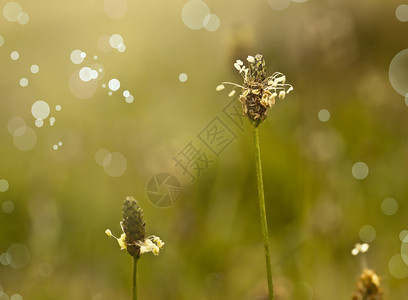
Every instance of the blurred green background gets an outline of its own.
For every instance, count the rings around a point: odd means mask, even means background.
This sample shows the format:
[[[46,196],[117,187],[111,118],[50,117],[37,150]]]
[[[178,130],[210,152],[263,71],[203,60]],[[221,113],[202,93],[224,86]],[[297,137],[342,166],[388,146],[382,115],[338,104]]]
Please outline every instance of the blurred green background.
[[[144,209],[148,234],[158,235],[166,244],[159,256],[144,254],[139,263],[139,299],[266,299],[267,291],[263,246],[260,226],[251,129],[247,121],[242,131],[222,110],[233,100],[227,96],[229,91],[216,92],[215,87],[222,81],[241,83],[242,79],[233,66],[235,60],[262,52],[266,60],[268,73],[283,72],[295,90],[282,101],[278,101],[260,128],[261,146],[276,299],[350,299],[364,262],[380,276],[386,299],[405,299],[408,292],[408,251],[401,254],[402,241],[407,233],[408,157],[408,101],[391,86],[390,77],[408,93],[408,58],[395,65],[403,70],[389,74],[391,60],[408,45],[405,7],[397,9],[404,1],[352,0],[308,1],[301,3],[280,0],[260,1],[168,1],[37,1],[18,0],[25,15],[7,1],[1,1],[3,13],[0,18],[0,205],[0,299],[131,299],[131,257],[103,233],[107,227],[120,236],[121,205],[125,197],[132,194]],[[162,208],[149,201],[145,188],[150,178],[161,171],[173,174],[181,184],[181,195],[174,204]],[[197,136],[217,116],[237,137],[217,157]],[[191,141],[212,161],[193,181],[174,161]],[[51,110],[40,128],[36,126],[32,108],[37,100],[45,101]],[[355,243],[370,242],[370,249],[364,257],[353,257],[350,252]],[[77,74],[84,66],[98,71],[98,78],[82,83]],[[107,41],[114,34],[120,35],[126,48],[114,49]],[[73,64],[70,54],[78,49],[87,55],[81,64]],[[109,81],[114,78],[120,80],[120,88],[109,96]],[[195,26],[201,27],[209,9],[212,15],[204,29],[190,29]],[[126,89],[134,97],[134,102],[128,104],[122,94]],[[11,59],[12,51],[19,51],[18,60]],[[30,72],[31,65],[39,66],[39,73]],[[184,82],[178,78],[183,72],[188,76]]]

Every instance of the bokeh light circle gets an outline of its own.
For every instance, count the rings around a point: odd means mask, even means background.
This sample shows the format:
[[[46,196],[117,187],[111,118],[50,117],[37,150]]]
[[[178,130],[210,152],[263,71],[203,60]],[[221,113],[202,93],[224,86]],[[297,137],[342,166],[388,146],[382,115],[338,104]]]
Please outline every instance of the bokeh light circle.
[[[0,192],[6,192],[9,188],[9,182],[5,179],[0,179]]]
[[[113,19],[118,19],[123,17],[126,13],[128,8],[127,1],[125,0],[105,0],[104,5],[104,10],[107,16]]]
[[[110,80],[108,84],[109,89],[113,91],[117,91],[120,87],[120,81],[117,79],[114,78]]]
[[[399,238],[401,242],[404,242],[404,240],[407,236],[408,238],[408,230],[402,230],[399,235]],[[408,256],[408,253],[407,254]]]
[[[11,257],[10,265],[14,268],[22,268],[27,265],[30,259],[30,253],[27,247],[21,244],[13,244],[8,248],[7,252]]]
[[[36,144],[37,140],[37,136],[34,130],[30,127],[26,126],[22,126],[15,131],[13,139],[14,144],[19,150],[24,151],[28,151],[32,149],[33,149]]]
[[[133,95],[129,95],[129,96],[125,98],[125,101],[128,103],[132,103],[134,100],[134,96]]]
[[[389,69],[389,79],[391,84],[395,91],[397,91],[400,95],[404,96],[404,97],[408,95],[408,79],[407,81],[408,75],[408,49],[404,49],[395,55],[390,64]]]
[[[98,86],[97,81],[93,80],[86,82],[82,81],[79,76],[79,71],[75,71],[71,76],[69,80],[69,88],[71,92],[76,98],[83,99],[87,99],[91,97],[95,94],[96,91]]]
[[[278,11],[282,11],[289,7],[290,3],[291,5],[291,0],[267,0],[268,3],[271,8]]]
[[[370,225],[365,225],[360,228],[359,235],[361,240],[366,243],[369,243],[375,240],[376,236],[376,231],[374,227]]]
[[[105,166],[104,163],[104,161],[107,155],[111,152],[106,149],[99,149],[95,154],[95,160],[97,164],[101,166]],[[106,161],[106,164],[110,163],[108,162],[110,161]]]
[[[43,119],[47,118],[50,112],[50,108],[47,102],[46,102],[42,100],[38,100],[40,101],[36,101],[32,106],[31,110],[32,114],[35,119]]]
[[[31,64],[30,71],[34,74],[35,74],[39,72],[39,66],[35,64],[33,64],[32,66]]]
[[[24,127],[26,124],[24,120],[20,117],[12,117],[8,122],[7,126],[9,134],[14,136],[17,129],[21,128],[19,127]]]
[[[43,120],[42,119],[39,119],[35,120],[35,126],[39,128],[43,126],[44,124]]]
[[[125,98],[130,96],[130,92],[128,90],[124,90],[126,91],[123,91],[123,95]]]
[[[23,78],[20,79],[19,83],[21,87],[25,87],[27,86],[29,82],[28,83],[28,79],[23,77]]]
[[[23,300],[23,297],[19,294],[13,294],[10,298],[10,300]]]
[[[183,73],[179,74],[179,81],[184,82],[186,82],[188,78],[187,74],[186,73]]]
[[[368,176],[369,172],[369,169],[366,163],[362,162],[356,162],[352,167],[352,174],[355,178],[360,180],[364,179]]]
[[[182,11],[182,18],[183,22],[188,28],[193,29],[200,29],[208,25],[204,21],[205,17],[210,14],[210,10],[207,4],[200,0],[190,0],[183,6]]]
[[[13,212],[14,210],[14,203],[11,201],[7,200],[2,203],[2,208],[3,212],[9,214]]]
[[[126,51],[126,45],[124,44],[122,44],[118,46],[117,49],[118,51],[122,53]]]
[[[87,82],[94,78],[92,78],[92,69],[88,67],[84,67],[80,69],[79,73],[79,77],[82,81]]]
[[[12,51],[10,55],[11,59],[14,60],[18,60],[19,58],[19,52],[17,51]]]
[[[19,18],[22,13],[22,7],[16,2],[9,2],[4,6],[3,13],[3,14],[7,21],[12,22],[16,22]]]
[[[81,64],[86,56],[86,55],[84,56],[85,53],[78,49],[77,50],[73,50],[70,55],[71,62],[75,64]]]
[[[408,267],[405,263],[405,262],[408,258],[406,255],[402,254],[397,254],[393,256],[392,256],[388,263],[388,269],[391,275],[396,278],[401,279],[408,277]]]
[[[47,263],[41,263],[38,267],[37,272],[39,276],[45,278],[51,276],[53,272],[53,268],[51,264]]]
[[[220,20],[218,16],[214,14],[209,14],[204,18],[203,22],[206,30],[212,32],[218,30],[220,26]]]
[[[9,265],[11,261],[11,255],[6,252],[1,254],[0,255],[0,263],[3,265]]]
[[[400,4],[396,9],[395,14],[397,19],[402,22],[407,22],[408,20],[408,5],[406,4]]]
[[[122,36],[119,34],[113,34],[109,39],[109,43],[111,47],[116,49],[122,45],[123,45],[124,41]]]
[[[402,241],[401,248],[401,252],[402,258],[406,265],[408,266],[408,235],[405,235],[404,239]],[[400,234],[401,236],[401,233]]]
[[[22,12],[19,16],[17,22],[22,25],[26,25],[29,21],[29,16],[26,12]]]
[[[118,177],[122,175],[126,171],[127,167],[127,161],[124,155],[118,152],[112,152],[107,155],[104,159],[103,163],[104,169],[107,174],[112,177]]]
[[[55,108],[56,111],[61,111],[61,105],[56,105]]]
[[[318,113],[318,119],[322,122],[327,122],[330,118],[330,112],[326,109],[321,109]]]
[[[391,198],[386,198],[382,201],[381,208],[384,214],[389,215],[394,215],[398,210],[398,203],[395,199]]]

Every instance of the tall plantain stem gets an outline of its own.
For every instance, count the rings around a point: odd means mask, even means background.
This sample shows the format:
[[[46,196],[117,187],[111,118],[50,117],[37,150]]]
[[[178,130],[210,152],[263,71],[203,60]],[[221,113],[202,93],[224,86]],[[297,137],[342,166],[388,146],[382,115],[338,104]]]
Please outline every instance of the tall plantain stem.
[[[137,300],[137,266],[138,258],[133,257],[133,300]]]
[[[266,264],[266,268],[268,285],[269,296],[269,300],[273,300],[274,296],[272,278],[271,264],[270,255],[268,235],[267,219],[266,216],[265,201],[263,183],[262,168],[261,161],[259,140],[258,127],[256,124],[254,127],[255,158],[257,178],[258,187],[259,203],[261,223],[264,246]]]

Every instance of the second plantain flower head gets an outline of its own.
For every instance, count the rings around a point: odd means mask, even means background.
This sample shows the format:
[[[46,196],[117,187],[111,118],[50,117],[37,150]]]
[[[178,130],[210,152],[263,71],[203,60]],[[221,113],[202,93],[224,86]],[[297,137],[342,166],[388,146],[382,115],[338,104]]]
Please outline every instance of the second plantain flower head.
[[[115,237],[108,228],[105,232],[109,237],[113,237],[117,240],[121,250],[127,250],[129,254],[137,259],[144,253],[151,252],[155,255],[158,255],[164,244],[160,238],[153,235],[146,238],[146,232],[144,219],[142,210],[137,202],[134,198],[129,196],[125,200],[122,208],[123,218],[120,224],[123,232],[119,238]]]
[[[234,64],[234,66],[242,76],[244,80],[243,86],[230,82],[224,82],[216,88],[217,91],[221,91],[225,88],[224,84],[234,85],[233,89],[229,94],[230,97],[234,96],[236,87],[242,89],[239,99],[242,105],[243,112],[255,126],[257,126],[266,119],[268,111],[275,103],[276,96],[280,99],[284,99],[286,95],[294,89],[291,85],[286,83],[286,76],[279,72],[272,73],[272,76],[266,77],[266,73],[265,60],[261,54],[256,54],[255,57],[251,56],[247,56],[248,66],[247,68],[241,60],[237,60]]]

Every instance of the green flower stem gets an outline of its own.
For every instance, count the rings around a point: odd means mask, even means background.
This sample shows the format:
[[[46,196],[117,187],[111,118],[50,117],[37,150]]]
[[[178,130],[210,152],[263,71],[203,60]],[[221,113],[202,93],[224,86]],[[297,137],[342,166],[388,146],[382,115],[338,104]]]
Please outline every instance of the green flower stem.
[[[258,130],[258,126],[254,126],[254,132],[255,154],[255,158],[257,178],[258,188],[259,201],[260,213],[262,232],[264,242],[264,246],[266,263],[266,267],[268,284],[269,296],[269,300],[273,300],[274,296],[272,278],[271,264],[270,255],[268,235],[267,219],[266,216],[265,201],[263,183],[262,169],[260,152],[259,137]]]
[[[138,258],[133,257],[133,300],[137,300],[137,266]]]

